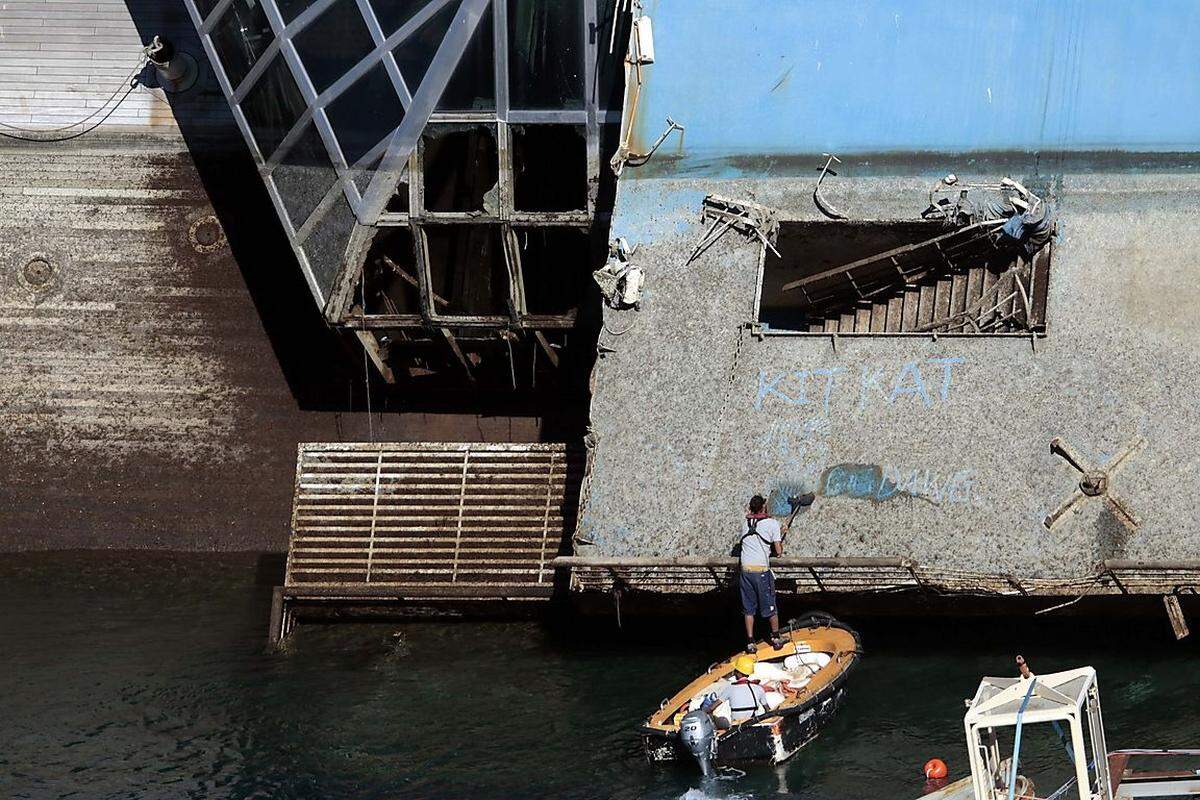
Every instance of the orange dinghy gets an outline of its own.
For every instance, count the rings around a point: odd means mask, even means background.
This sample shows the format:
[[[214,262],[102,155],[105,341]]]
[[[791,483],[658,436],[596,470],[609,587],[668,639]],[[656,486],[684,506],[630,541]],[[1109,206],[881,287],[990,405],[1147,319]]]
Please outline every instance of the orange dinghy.
[[[816,737],[835,712],[844,694],[843,682],[861,657],[861,641],[856,631],[828,615],[810,614],[781,628],[782,647],[759,646],[752,678],[766,690],[761,707],[756,700],[754,711],[735,714],[720,699],[733,683],[735,656],[714,665],[661,705],[640,728],[648,759],[658,761],[695,757],[706,775],[714,773],[716,764],[758,759],[783,762]]]

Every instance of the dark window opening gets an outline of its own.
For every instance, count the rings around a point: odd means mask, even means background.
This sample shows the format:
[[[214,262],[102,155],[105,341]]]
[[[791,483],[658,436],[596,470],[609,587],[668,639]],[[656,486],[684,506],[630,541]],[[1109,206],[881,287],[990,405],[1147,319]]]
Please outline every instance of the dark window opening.
[[[477,25],[437,106],[438,111],[482,111],[495,109],[495,76],[493,28],[493,17],[490,6]]]
[[[951,228],[940,222],[782,222],[775,243],[781,257],[766,251],[758,320],[770,329],[816,333],[878,333],[923,332],[984,334],[1044,330],[1051,249],[1045,246],[1031,258],[997,243],[996,226],[981,224]]]
[[[294,125],[305,108],[303,98],[287,65],[281,55],[277,54],[242,102],[240,107],[265,160],[269,158]]]
[[[424,205],[426,210],[436,212],[463,212],[486,211],[493,215],[499,215],[498,189],[499,165],[495,128],[486,125],[430,124],[422,138],[424,185]]]
[[[443,306],[435,299],[435,307],[439,314],[478,316],[508,316],[511,308],[508,270],[503,247],[503,232],[500,225],[438,225],[424,227],[427,243],[432,292],[446,301]]]
[[[365,57],[375,46],[363,18],[354,0],[339,0],[293,38],[293,42],[317,93],[321,93],[335,82],[349,69]]]
[[[508,0],[509,74],[511,106],[520,109],[574,109],[583,107],[583,31],[582,8],[580,0]]]
[[[404,116],[403,107],[384,66],[379,63],[336,98],[325,110],[339,142],[347,164],[353,165],[365,156],[371,149],[399,126]]]
[[[408,214],[410,210],[410,188],[408,183],[401,181],[397,186],[394,192],[388,201],[385,212],[392,213]]]
[[[561,315],[577,312],[590,281],[590,242],[587,232],[570,228],[541,228],[514,228],[521,267],[526,309],[527,313],[537,315]]]
[[[514,209],[521,211],[544,211],[587,210],[588,173],[586,135],[585,128],[568,125],[515,125],[510,127],[512,135],[514,196]]]
[[[337,176],[318,132],[311,123],[302,136],[289,149],[271,174],[293,227],[298,229],[305,221],[334,184]]]
[[[415,97],[433,58],[444,39],[459,7],[458,3],[452,2],[435,14],[410,35],[405,38],[392,52],[410,93]],[[390,35],[388,25],[384,25],[385,35]]]
[[[250,0],[236,0],[221,17],[211,34],[211,40],[231,86],[235,91],[274,39],[274,34],[268,22],[261,3]]]
[[[364,277],[365,313],[381,315],[421,314],[418,272],[414,251],[412,230],[406,228],[380,228],[370,248],[364,264]],[[364,298],[355,296],[354,302],[359,303]]]

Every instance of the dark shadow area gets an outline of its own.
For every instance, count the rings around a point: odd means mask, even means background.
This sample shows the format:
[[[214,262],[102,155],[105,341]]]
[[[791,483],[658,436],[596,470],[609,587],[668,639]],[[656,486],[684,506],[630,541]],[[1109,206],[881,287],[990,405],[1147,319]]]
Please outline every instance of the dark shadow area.
[[[415,369],[400,368],[394,386],[364,366],[362,349],[353,335],[332,330],[318,309],[254,163],[222,95],[182,0],[125,0],[142,40],[161,34],[200,65],[196,86],[167,97],[200,182],[224,228],[231,252],[286,384],[299,410],[360,414],[369,406],[373,412],[521,416],[537,420],[543,441],[578,440],[587,428],[588,386],[600,316],[598,294],[587,273],[603,262],[615,182],[606,161],[615,143],[616,125],[604,125],[600,185],[589,187],[597,196],[597,222],[585,260],[579,270],[563,270],[559,259],[576,258],[587,248],[574,233],[568,243],[554,231],[528,245],[529,268],[538,285],[526,287],[530,313],[560,313],[578,306],[578,327],[568,332],[546,331],[551,353],[528,332],[492,336],[490,341],[473,341],[466,330],[462,347],[471,363],[472,381],[436,328],[419,331],[426,344],[411,344],[404,335],[389,334],[381,343],[394,360],[414,362]],[[427,185],[443,186],[444,192],[426,192],[426,205],[433,210],[470,211],[486,208],[496,183],[497,143],[494,130],[486,125],[442,126],[444,135],[425,137]],[[587,208],[585,182],[561,179],[561,173],[586,175],[586,145],[572,126],[527,126],[516,134],[521,167],[515,188],[526,210]],[[450,313],[507,316],[510,312],[498,291],[508,279],[498,244],[489,236],[478,237],[479,255],[494,266],[480,273],[484,279],[465,282],[440,265],[452,261],[434,232],[429,245],[435,289]],[[334,175],[314,129],[310,128],[277,169],[278,180],[288,184],[286,212],[295,226],[310,216]],[[414,260],[392,258],[392,266],[378,259],[368,280],[366,304],[371,313],[417,314]],[[483,109],[492,107],[491,93],[470,88],[490,73],[491,15],[483,22],[440,107],[444,109]],[[610,108],[620,106],[622,70],[608,69],[589,90],[604,95]],[[411,251],[406,232],[387,230],[388,250]],[[309,42],[308,61],[343,57]],[[407,208],[407,191],[388,208],[396,212]],[[347,119],[333,124],[370,127],[373,122]],[[212,120],[213,99],[220,100],[220,120]],[[199,113],[200,97],[210,106],[207,115]],[[604,33],[612,21],[605,15]]]
[[[587,159],[585,130],[578,125],[515,125],[511,127],[514,190],[514,208],[518,211],[559,211],[584,210],[587,206]]]
[[[327,325],[312,296],[253,161],[213,76],[213,72],[181,0],[127,0],[127,7],[143,41],[160,34],[170,37],[177,50],[196,58],[201,72],[194,88],[167,97],[199,179],[225,231],[229,247],[289,389],[301,410],[355,413],[367,411],[362,351],[352,336],[339,333]],[[494,341],[505,351],[503,362],[481,370],[482,379],[473,387],[452,369],[435,381],[418,378],[388,386],[370,369],[371,409],[375,412],[405,412],[546,417],[543,437],[551,441],[564,436],[579,438],[587,400],[555,387],[553,372],[543,379],[544,364],[538,367],[536,386],[530,385],[534,372],[528,363],[523,367],[524,387],[514,392],[506,347]],[[325,182],[329,166],[319,148],[300,148],[292,158],[296,180]],[[375,294],[374,304],[396,303],[399,314],[407,307],[403,278],[391,270],[380,288],[389,300]],[[486,290],[478,303],[467,303],[471,308],[494,307]],[[288,210],[300,220],[311,212],[313,204]],[[214,121],[211,100],[218,96],[224,113]],[[436,354],[437,362],[454,357],[448,351]],[[555,422],[560,414],[571,421]],[[151,69],[147,83],[154,84]]]
[[[260,553],[256,561],[254,582],[255,586],[279,586],[283,584],[286,570],[287,553]]]
[[[495,191],[499,175],[499,158],[494,125],[429,124],[423,134],[421,145],[424,180],[424,205],[428,212],[461,212],[484,211],[488,204],[495,206],[498,202]]]

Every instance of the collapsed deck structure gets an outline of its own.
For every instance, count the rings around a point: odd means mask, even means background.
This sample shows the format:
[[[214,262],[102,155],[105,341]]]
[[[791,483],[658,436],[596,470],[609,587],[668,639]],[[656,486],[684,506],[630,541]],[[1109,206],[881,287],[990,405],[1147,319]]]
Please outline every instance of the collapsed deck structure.
[[[429,0],[425,2],[185,0],[207,53],[266,186],[315,301],[330,324],[355,334],[385,381],[451,368],[475,383],[479,369],[510,374],[516,390],[517,348],[558,367],[589,295],[588,274],[603,254],[612,174],[600,166],[614,152],[620,115],[624,49],[606,46],[627,36],[628,14],[618,14],[614,0],[549,3],[536,0]]]

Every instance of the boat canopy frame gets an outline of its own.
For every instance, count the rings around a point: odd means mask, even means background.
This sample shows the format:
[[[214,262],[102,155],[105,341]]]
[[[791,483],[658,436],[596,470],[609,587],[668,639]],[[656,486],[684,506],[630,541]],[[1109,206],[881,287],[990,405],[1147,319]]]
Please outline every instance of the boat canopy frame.
[[[1068,727],[1066,746],[1071,755],[1075,772],[1074,782],[1079,800],[1113,800],[1112,789],[1096,672],[1091,666],[1041,676],[1030,673],[1021,677],[984,677],[968,707],[964,720],[974,798],[978,800],[1012,800],[1019,755],[1021,728],[1026,723],[1065,723]],[[1015,728],[1015,741],[1010,775],[1000,775],[1008,767],[1001,758],[997,734],[1000,728]],[[1069,784],[1052,796],[1066,798]],[[1095,781],[1089,780],[1089,767],[1094,769]]]

